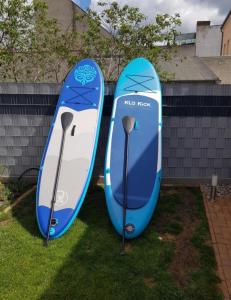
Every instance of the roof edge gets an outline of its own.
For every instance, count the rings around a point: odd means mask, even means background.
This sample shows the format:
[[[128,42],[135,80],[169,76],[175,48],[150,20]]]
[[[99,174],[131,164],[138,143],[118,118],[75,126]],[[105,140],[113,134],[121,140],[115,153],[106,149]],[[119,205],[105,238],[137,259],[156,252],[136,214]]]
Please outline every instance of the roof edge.
[[[221,30],[222,30],[225,24],[231,15],[231,10],[230,10],[225,19],[221,26]]]

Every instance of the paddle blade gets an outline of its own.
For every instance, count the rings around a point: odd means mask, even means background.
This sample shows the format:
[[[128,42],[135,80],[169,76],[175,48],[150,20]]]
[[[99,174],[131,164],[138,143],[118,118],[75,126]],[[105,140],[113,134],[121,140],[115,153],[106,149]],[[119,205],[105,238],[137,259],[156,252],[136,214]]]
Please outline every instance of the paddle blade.
[[[125,133],[130,134],[134,128],[135,124],[135,118],[130,116],[125,116],[122,120],[123,125],[125,132]]]
[[[68,129],[71,124],[71,123],[73,119],[73,114],[69,112],[66,112],[62,114],[61,117],[61,123],[63,130],[64,131]]]

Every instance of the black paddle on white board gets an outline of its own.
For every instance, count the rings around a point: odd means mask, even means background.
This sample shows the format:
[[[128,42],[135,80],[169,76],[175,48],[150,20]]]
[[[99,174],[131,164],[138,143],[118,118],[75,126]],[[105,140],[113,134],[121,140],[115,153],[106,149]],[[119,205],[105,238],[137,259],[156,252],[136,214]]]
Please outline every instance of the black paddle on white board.
[[[60,148],[58,162],[55,177],[55,181],[52,195],[51,206],[50,214],[48,224],[48,228],[46,240],[46,246],[48,246],[49,239],[50,237],[50,233],[52,225],[54,210],[54,205],[55,207],[57,189],[58,185],[62,159],[64,146],[65,142],[66,132],[67,130],[70,126],[72,122],[73,118],[73,114],[69,112],[63,112],[61,116],[62,136],[61,144]]]
[[[125,152],[124,161],[124,190],[123,209],[123,223],[122,242],[122,249],[121,254],[124,255],[125,253],[125,240],[126,222],[126,218],[127,202],[127,198],[128,178],[128,165],[129,145],[129,137],[134,128],[135,124],[135,118],[131,116],[125,116],[122,120],[123,127],[125,132],[125,149],[124,154]]]

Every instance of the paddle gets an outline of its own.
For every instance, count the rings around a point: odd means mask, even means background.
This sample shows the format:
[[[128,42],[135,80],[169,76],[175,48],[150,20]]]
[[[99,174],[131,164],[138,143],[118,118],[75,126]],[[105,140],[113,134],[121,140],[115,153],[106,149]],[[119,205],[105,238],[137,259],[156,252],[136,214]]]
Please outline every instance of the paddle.
[[[48,228],[46,242],[46,246],[48,246],[48,244],[50,236],[50,232],[52,224],[53,216],[54,212],[54,208],[56,200],[56,195],[59,179],[60,172],[62,159],[64,146],[66,134],[67,129],[69,128],[73,119],[73,114],[69,112],[66,112],[61,115],[62,136],[61,144],[59,154],[58,163],[56,171],[55,180],[52,196],[51,207],[48,225]]]
[[[122,247],[121,254],[124,255],[125,253],[125,233],[126,219],[127,199],[127,195],[128,175],[128,163],[129,143],[129,136],[133,130],[134,128],[135,122],[135,118],[130,116],[125,116],[122,120],[123,126],[125,133],[125,146],[124,169],[124,190],[123,209],[123,224],[122,243]]]

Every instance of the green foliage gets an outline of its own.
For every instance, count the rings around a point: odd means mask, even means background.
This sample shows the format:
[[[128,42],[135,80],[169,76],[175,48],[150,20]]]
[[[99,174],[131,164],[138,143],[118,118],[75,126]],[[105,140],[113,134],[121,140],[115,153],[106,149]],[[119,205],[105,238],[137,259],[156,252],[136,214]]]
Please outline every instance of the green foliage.
[[[13,195],[17,196],[23,192],[27,188],[28,184],[24,183],[26,182],[15,180],[17,181],[13,180],[8,183],[7,184],[8,189],[10,190]]]
[[[97,2],[101,10],[99,14],[90,10],[88,15],[82,17],[88,25],[88,29],[81,36],[82,46],[80,50],[81,56],[94,56],[103,70],[107,80],[116,80],[122,68],[132,58],[143,56],[147,58],[155,64],[161,75],[162,79],[166,79],[171,75],[161,71],[159,64],[160,60],[169,60],[175,45],[175,36],[178,34],[176,29],[181,23],[179,13],[172,16],[165,14],[161,15],[157,14],[152,22],[148,23],[145,15],[141,13],[139,9],[128,5],[121,6],[116,2]],[[107,29],[102,29],[101,24]]]
[[[30,24],[33,12],[32,11],[32,6],[27,4],[26,1],[21,0],[17,0],[7,1],[1,0],[0,5],[0,44],[0,48],[1,54],[0,58],[1,66],[1,76],[3,79],[7,79],[9,74],[10,74],[16,82],[17,80],[16,57],[16,53],[18,53],[26,51],[29,36],[31,31]],[[23,56],[19,55],[17,59],[21,60]]]
[[[70,53],[71,46],[74,42],[75,35],[69,31],[62,33],[55,19],[49,19],[47,15],[47,5],[43,2],[39,0],[35,0],[31,2],[26,0],[0,0],[0,77],[0,81],[29,81],[33,82],[42,81],[55,81],[59,82],[63,78],[60,78],[61,68],[67,64],[66,62]]]
[[[121,6],[116,2],[98,2],[100,13],[91,10],[86,14],[77,14],[76,19],[76,25],[77,31],[73,31],[72,28],[60,28],[56,19],[47,18],[47,5],[41,0],[28,1],[24,0],[0,0],[0,80],[4,81],[59,82],[63,80],[63,74],[78,61],[87,57],[94,57],[103,70],[106,80],[116,80],[123,66],[132,58],[144,56],[154,63],[159,71],[162,79],[172,78],[173,74],[162,72],[159,66],[159,61],[170,59],[175,43],[176,29],[181,23],[178,13],[172,16],[167,14],[156,15],[151,23],[147,23],[146,16],[137,8],[126,5]]]
[[[0,210],[0,223],[6,221],[10,220],[9,219],[9,214],[5,213],[4,212]],[[2,207],[5,208],[5,207],[6,206]]]
[[[13,202],[24,190],[25,192],[26,185],[22,182],[15,181],[11,181],[6,183],[4,183],[0,181],[0,202],[3,202],[1,203],[0,204],[0,208],[2,211],[5,207],[5,206],[9,205],[9,203]],[[2,219],[2,217],[6,217],[5,216],[1,211],[2,216],[1,214],[0,219]]]
[[[0,201],[10,201],[12,198],[13,194],[11,190],[8,186],[1,182],[0,183]]]

